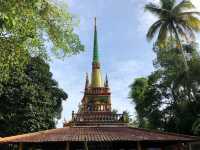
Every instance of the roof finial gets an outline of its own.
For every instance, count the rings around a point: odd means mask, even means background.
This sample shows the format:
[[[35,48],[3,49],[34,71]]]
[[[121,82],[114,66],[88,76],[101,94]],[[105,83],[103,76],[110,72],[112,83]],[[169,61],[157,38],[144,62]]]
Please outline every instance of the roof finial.
[[[96,28],[96,16],[94,19],[94,24]]]
[[[109,87],[108,82],[108,77],[106,73],[105,85],[106,89],[107,88]]]
[[[86,80],[85,85],[85,89],[88,89],[89,85],[89,79],[87,71],[86,73]]]

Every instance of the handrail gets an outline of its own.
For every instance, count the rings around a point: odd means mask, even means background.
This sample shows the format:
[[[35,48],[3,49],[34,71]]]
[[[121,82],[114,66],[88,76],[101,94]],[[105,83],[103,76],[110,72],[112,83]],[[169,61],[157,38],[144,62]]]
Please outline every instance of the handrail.
[[[72,122],[88,122],[103,123],[125,123],[125,119],[123,114],[119,114],[105,113],[78,113],[76,114],[72,113]]]

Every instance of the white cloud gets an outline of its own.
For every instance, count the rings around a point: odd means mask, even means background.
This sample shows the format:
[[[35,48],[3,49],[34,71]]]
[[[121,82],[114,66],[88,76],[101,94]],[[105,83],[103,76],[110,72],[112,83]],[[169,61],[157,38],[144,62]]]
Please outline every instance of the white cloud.
[[[130,89],[129,86],[134,80],[135,78],[148,75],[152,69],[152,65],[151,64],[147,65],[142,62],[133,60],[134,59],[129,59],[131,60],[117,61],[112,63],[113,65],[109,66],[112,68],[110,72],[109,73],[110,78],[111,76],[110,83],[110,84],[112,92],[112,101],[113,107],[121,112],[125,110],[126,110],[131,113],[130,114],[135,116],[135,111],[130,99],[128,99],[128,93]],[[144,69],[147,68],[149,69]]]
[[[138,26],[137,31],[140,33],[146,34],[147,31],[150,26],[156,19],[154,15],[150,14],[150,13],[145,11],[144,8],[145,4],[149,3],[147,2],[151,2],[154,1],[155,3],[155,0],[131,0],[131,1],[135,7],[133,8],[135,8],[135,12],[137,12],[136,14],[136,18],[138,22]]]
[[[198,11],[200,11],[200,0],[191,0],[191,1],[195,6]]]
[[[66,1],[69,7],[74,7],[75,5],[75,0],[65,0]],[[61,0],[61,1],[65,1],[63,0]]]

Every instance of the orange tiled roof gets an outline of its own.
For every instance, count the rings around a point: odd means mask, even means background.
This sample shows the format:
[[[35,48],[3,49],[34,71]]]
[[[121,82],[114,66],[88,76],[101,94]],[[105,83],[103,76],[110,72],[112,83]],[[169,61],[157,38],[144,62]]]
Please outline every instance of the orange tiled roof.
[[[95,142],[101,141],[101,142],[105,141],[109,142],[114,141],[194,141],[198,138],[191,136],[183,135],[170,133],[166,133],[135,128],[129,127],[65,127],[63,128],[53,129],[39,132],[21,135],[4,138],[0,140],[0,143],[9,143],[28,142],[32,143],[37,142],[47,142],[68,141],[97,141]]]

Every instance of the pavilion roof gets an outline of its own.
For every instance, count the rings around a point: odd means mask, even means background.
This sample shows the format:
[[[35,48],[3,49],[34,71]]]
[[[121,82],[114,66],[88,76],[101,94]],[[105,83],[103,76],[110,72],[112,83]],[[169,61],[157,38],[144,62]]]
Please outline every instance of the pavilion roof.
[[[114,127],[116,126],[110,127],[112,126],[106,127],[92,127],[86,126],[88,127],[67,127],[54,129],[32,133],[14,136],[8,137],[1,139],[0,138],[0,143],[20,143],[18,142],[27,143],[33,143],[54,142],[66,142],[64,141],[73,142],[87,141],[94,142],[101,142],[128,141],[155,141],[159,142],[176,141],[185,142],[196,141],[197,137],[185,135],[170,133],[169,133],[154,131],[143,129],[128,127]]]

